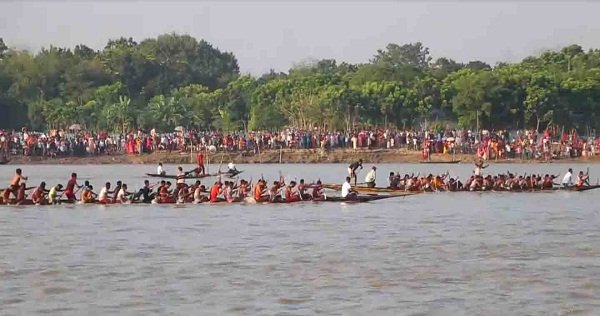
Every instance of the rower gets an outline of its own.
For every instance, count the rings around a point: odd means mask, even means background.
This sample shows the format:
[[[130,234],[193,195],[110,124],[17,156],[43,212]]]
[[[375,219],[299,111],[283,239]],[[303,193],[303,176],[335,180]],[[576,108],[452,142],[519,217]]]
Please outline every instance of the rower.
[[[269,190],[269,199],[271,202],[276,201],[280,201],[281,199],[280,189],[286,185],[283,183],[278,181],[274,181],[273,184]]]
[[[238,190],[238,197],[240,201],[242,201],[247,197],[249,189],[248,184],[248,183],[246,180],[242,179],[241,181],[240,179],[240,184]]]
[[[166,182],[165,180],[162,180],[158,190],[158,194],[157,198],[159,203],[167,203],[171,200],[169,194],[169,192],[170,182]]]
[[[376,176],[376,169],[377,169],[374,165],[372,168],[367,174],[365,178],[365,181],[367,185],[367,187],[372,188],[373,188],[377,185],[375,184]]]
[[[114,192],[113,190],[113,194],[112,203],[117,203],[118,201],[118,200],[117,196],[121,189],[122,185],[122,181],[118,180],[116,183],[116,186]]]
[[[193,195],[194,201],[192,202],[196,204],[198,203],[205,202],[207,199],[205,195],[202,193],[206,193],[205,188],[202,184],[201,186],[201,182],[199,180],[195,183],[194,187],[194,191]]]
[[[357,197],[357,192],[353,190],[350,184],[351,178],[352,177],[346,177],[346,181],[343,184],[341,190],[341,196],[346,199],[353,199]]]
[[[294,181],[290,181],[290,184],[286,186],[285,191],[285,198],[286,202],[293,202],[300,201],[301,199],[297,192],[294,192],[293,190],[296,185],[296,182]]]
[[[349,177],[352,179],[354,179],[354,185],[356,185],[357,179],[356,170],[360,167],[361,171],[363,168],[362,164],[364,160],[360,159],[358,161],[353,163],[349,165],[348,169]]]
[[[571,173],[573,172],[571,168],[569,168],[567,173],[564,176],[561,183],[563,187],[567,187],[571,186],[573,182],[572,179],[573,174]]]
[[[36,189],[32,195],[32,202],[37,205],[47,204],[45,202],[45,195],[50,191],[46,189],[46,184],[45,182],[41,182],[40,186]]]
[[[218,202],[218,197],[219,195],[222,191],[222,184],[220,181],[216,181],[211,189],[210,196],[210,202]]]
[[[56,204],[60,202],[57,197],[58,192],[63,192],[62,188],[64,187],[60,184],[57,185],[51,188],[48,194],[48,203],[51,204]]]
[[[69,202],[73,202],[77,200],[75,195],[74,188],[76,187],[79,189],[83,187],[77,183],[77,176],[76,172],[71,174],[71,178],[67,183],[67,185],[64,194]]]
[[[265,180],[261,179],[259,179],[256,186],[255,187],[254,194],[254,198],[256,202],[261,202],[268,201],[268,198],[264,192],[266,188],[266,184]]]
[[[141,196],[143,204],[144,203],[151,203],[151,202],[154,198],[155,194],[153,193],[152,192],[152,188],[150,185],[149,180],[145,180],[144,182],[144,186],[134,195],[133,200],[138,201]]]
[[[104,204],[109,204],[113,201],[112,200],[108,198],[108,194],[114,194],[114,192],[109,190],[111,186],[110,182],[106,182],[105,185],[106,186],[102,188],[98,196],[98,199],[99,203]]]
[[[585,186],[588,182],[589,178],[589,175],[583,173],[583,171],[580,171],[577,180],[576,187],[581,187]]]
[[[312,199],[315,200],[321,200],[325,199],[324,191],[323,189],[321,180],[317,180],[316,184],[312,186]]]
[[[89,183],[90,182],[86,181],[86,184],[81,195],[81,201],[84,203],[93,203],[95,202],[95,198],[97,195],[97,194],[93,192],[93,186],[89,185]]]
[[[127,190],[127,186],[126,184],[122,184],[120,189],[116,196],[118,204],[119,203],[124,204],[128,204],[129,202],[128,198],[127,198],[131,193],[130,194]]]
[[[232,192],[233,191],[232,187],[233,185],[233,181],[225,181],[224,184],[224,186],[222,190],[222,195],[224,198],[228,203],[232,203],[234,200]]]
[[[177,191],[177,203],[179,204],[184,203],[187,201],[190,194],[189,193],[189,188],[187,185],[182,187]]]
[[[297,190],[302,198],[303,199],[309,199],[310,197],[310,195],[306,193],[306,187],[304,179],[300,179]]]
[[[25,201],[27,196],[26,191],[36,188],[34,187],[26,187],[26,183],[21,183],[17,191],[17,197],[15,201],[15,204],[18,205],[23,204]]]
[[[399,176],[395,175],[394,172],[390,172],[390,174],[388,178],[389,182],[389,188],[396,189],[394,188],[398,188],[399,184],[400,181]]]
[[[157,170],[157,174],[160,175],[164,176],[167,173],[163,170],[163,166],[162,162],[159,162],[158,165]]]

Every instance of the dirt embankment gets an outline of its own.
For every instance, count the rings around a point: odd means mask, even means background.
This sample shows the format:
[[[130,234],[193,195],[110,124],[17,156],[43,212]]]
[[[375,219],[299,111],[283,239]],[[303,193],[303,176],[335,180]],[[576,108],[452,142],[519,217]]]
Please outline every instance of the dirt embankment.
[[[239,153],[208,153],[205,160],[211,164],[226,164],[231,161],[238,164],[271,163],[348,163],[361,159],[367,163],[421,163],[421,152],[409,151],[402,149],[389,150],[385,149],[365,150],[346,150],[340,149],[328,151],[315,150],[272,150],[264,151],[259,154],[249,155],[243,155]],[[132,155],[121,154],[107,156],[51,158],[13,156],[9,164],[13,165],[24,164],[155,164],[159,162],[174,164],[186,164],[195,163],[195,154],[175,152],[160,152],[152,154]],[[451,155],[440,155],[432,155],[430,162],[446,162],[458,160],[462,163],[473,163],[475,156],[463,154]],[[600,162],[598,157],[556,160],[552,162],[579,163],[595,163]],[[546,163],[543,161],[539,161],[515,159],[506,160],[490,161],[490,163]]]

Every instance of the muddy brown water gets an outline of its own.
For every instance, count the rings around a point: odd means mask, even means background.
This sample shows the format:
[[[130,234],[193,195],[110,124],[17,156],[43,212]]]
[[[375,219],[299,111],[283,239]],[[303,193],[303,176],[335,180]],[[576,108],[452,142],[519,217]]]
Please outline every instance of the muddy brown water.
[[[256,205],[193,205],[6,207],[0,207],[0,314],[99,315],[113,314],[234,315],[473,315],[530,315],[595,314],[600,313],[600,192],[521,193],[443,193],[411,196],[355,205],[338,204]],[[122,180],[134,188],[142,185],[144,172],[154,172],[154,166],[73,166],[24,166],[24,173],[30,176],[29,184],[66,182],[67,176],[74,170],[98,188],[107,180]],[[275,178],[280,173],[289,178],[342,183],[347,165],[320,165],[239,165],[246,179]],[[471,172],[469,165],[388,165],[378,165],[378,176],[383,179],[390,170],[411,173],[448,172],[465,179]],[[562,173],[570,166],[557,164],[539,165],[494,164],[486,172]],[[0,166],[0,181],[7,184],[16,166]],[[592,164],[590,171],[593,183],[600,174],[600,168]],[[575,165],[576,171],[587,167]]]

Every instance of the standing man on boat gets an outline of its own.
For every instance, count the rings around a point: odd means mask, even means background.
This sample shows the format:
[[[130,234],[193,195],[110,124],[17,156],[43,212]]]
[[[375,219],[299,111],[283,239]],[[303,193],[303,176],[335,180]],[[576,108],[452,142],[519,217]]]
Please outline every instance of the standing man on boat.
[[[478,159],[475,161],[475,165],[474,174],[476,177],[479,176],[483,176],[483,169],[487,168],[490,165],[484,165],[484,161],[482,159]]]
[[[79,189],[83,187],[77,183],[77,176],[76,172],[71,174],[71,178],[67,183],[66,188],[64,194],[69,202],[73,202],[77,200],[75,195],[74,188],[76,187]]]
[[[354,178],[354,185],[356,185],[357,179],[356,170],[360,167],[361,170],[363,167],[362,165],[363,161],[364,160],[360,159],[358,161],[353,163],[349,165],[348,170],[350,181],[347,182],[350,182],[352,178],[353,180]]]
[[[21,181],[25,181],[28,180],[28,177],[22,175],[22,170],[18,167],[15,172],[15,175],[11,181],[8,192],[4,192],[4,197],[7,202],[10,197],[10,193],[14,193],[12,194],[17,198],[18,191],[20,187]]]
[[[197,162],[198,166],[194,171],[196,176],[199,176],[200,174],[203,176],[205,175],[204,156],[202,152],[199,152],[197,156]]]
[[[564,176],[561,182],[561,183],[563,187],[567,187],[572,186],[573,182],[572,176],[573,178],[573,172],[571,168],[569,168],[567,173]]]
[[[372,188],[374,188],[376,185],[375,181],[376,179],[376,169],[377,169],[374,165],[372,168],[367,174],[365,178],[365,181],[367,185],[367,187]]]

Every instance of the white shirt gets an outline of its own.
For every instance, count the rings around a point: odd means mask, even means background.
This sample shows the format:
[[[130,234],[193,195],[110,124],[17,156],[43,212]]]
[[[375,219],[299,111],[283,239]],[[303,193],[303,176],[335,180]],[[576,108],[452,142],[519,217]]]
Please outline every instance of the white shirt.
[[[161,174],[165,172],[164,171],[161,165],[160,164],[157,168],[157,174]]]
[[[562,182],[560,182],[564,185],[567,185],[572,184],[572,174],[571,172],[567,172],[563,178]]]
[[[365,182],[374,182],[376,178],[376,171],[372,169],[367,173],[367,174],[365,178]]]
[[[117,195],[117,201],[121,202],[122,203],[123,203],[127,201],[126,198],[125,191],[122,189],[120,189]]]
[[[483,168],[481,167],[476,166],[474,172],[475,176],[481,176],[482,174],[482,172]]]
[[[178,172],[177,175],[179,177],[181,177],[176,180],[177,185],[178,184],[182,184],[185,183],[185,173],[182,172]]]
[[[343,183],[341,190],[341,196],[344,197],[348,196],[351,190],[351,186],[350,183],[346,182]]]
[[[228,168],[231,170],[234,170],[235,169],[235,165],[231,162],[228,164]]]
[[[98,196],[98,198],[100,201],[106,199],[107,199],[108,195],[108,189],[107,191],[106,187],[103,187],[100,192]]]

